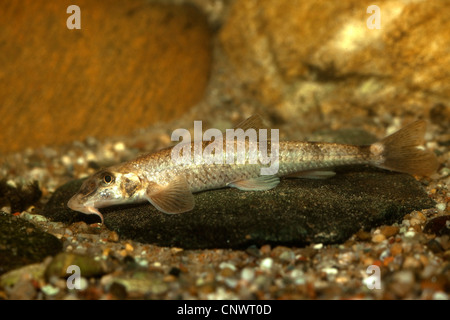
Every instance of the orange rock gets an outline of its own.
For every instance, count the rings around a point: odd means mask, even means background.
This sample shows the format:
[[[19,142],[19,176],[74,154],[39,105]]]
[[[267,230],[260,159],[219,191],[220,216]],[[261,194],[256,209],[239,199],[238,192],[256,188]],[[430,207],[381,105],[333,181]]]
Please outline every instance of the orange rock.
[[[25,0],[19,2],[13,1],[2,4],[0,24],[0,62],[2,66],[0,70],[0,152],[16,151],[24,148],[65,143],[69,141],[83,139],[89,136],[101,137],[126,134],[160,121],[166,121],[178,117],[202,98],[209,76],[211,60],[210,33],[206,19],[198,9],[189,5],[161,5],[142,0],[121,1],[115,0],[95,1],[83,0],[75,1],[81,10],[81,30],[69,30],[66,26],[66,21],[70,15],[65,12],[71,3],[65,1]]]
[[[360,125],[360,118],[375,115],[412,113],[411,120],[426,113],[436,102],[432,95],[442,96],[446,102],[450,93],[449,72],[444,66],[450,65],[450,54],[445,44],[449,41],[448,29],[450,25],[447,13],[450,9],[450,3],[443,1],[422,2],[382,1],[378,4],[381,16],[381,29],[368,29],[366,22],[370,16],[367,12],[368,3],[355,0],[331,2],[327,0],[305,1],[279,0],[274,1],[263,0],[259,1],[234,1],[229,16],[219,34],[219,39],[225,54],[244,83],[248,94],[261,104],[275,108],[286,122],[297,118],[296,126],[317,126],[318,119],[337,117],[351,121],[356,125]]]

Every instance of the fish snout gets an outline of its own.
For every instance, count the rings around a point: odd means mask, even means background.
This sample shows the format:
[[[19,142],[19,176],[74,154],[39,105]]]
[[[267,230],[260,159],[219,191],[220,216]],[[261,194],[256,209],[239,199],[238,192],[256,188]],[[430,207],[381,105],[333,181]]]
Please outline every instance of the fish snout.
[[[84,209],[84,204],[83,206],[80,200],[80,193],[79,195],[78,193],[71,197],[67,204],[68,208],[69,208],[72,210],[81,212],[85,213],[83,209]]]
[[[80,212],[86,214],[94,214],[100,217],[102,225],[104,222],[103,216],[96,207],[86,205],[82,200],[82,195],[79,193],[77,193],[68,201],[67,206],[72,210]]]

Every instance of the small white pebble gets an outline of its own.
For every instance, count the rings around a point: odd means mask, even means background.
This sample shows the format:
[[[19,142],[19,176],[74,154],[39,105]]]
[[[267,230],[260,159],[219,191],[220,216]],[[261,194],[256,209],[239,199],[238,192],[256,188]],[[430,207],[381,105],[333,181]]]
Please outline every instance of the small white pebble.
[[[93,162],[97,160],[97,158],[95,154],[91,151],[87,151],[85,155],[85,157],[88,162],[92,161]]]
[[[139,266],[144,267],[148,267],[148,261],[145,259],[136,259]]]
[[[221,262],[223,263],[220,263],[219,268],[222,269],[228,268],[234,271],[236,270],[235,264],[234,266],[232,263],[225,262]]]
[[[273,259],[271,258],[266,258],[262,260],[260,264],[261,269],[266,270],[270,270],[272,268],[273,264]]]
[[[227,286],[231,288],[235,288],[237,286],[238,282],[238,280],[233,278],[226,278],[224,281]]]
[[[16,185],[15,181],[11,180],[9,180],[5,183],[9,186],[15,188],[17,188],[17,183]]]
[[[414,273],[408,270],[404,271],[400,271],[394,274],[394,279],[399,282],[405,284],[409,284],[414,282],[415,280]]]
[[[7,213],[11,213],[11,208],[8,206],[4,206],[6,207],[2,207],[0,210],[1,211],[3,211]]]
[[[301,270],[296,269],[291,272],[291,278],[294,280],[295,284],[300,285],[305,284],[306,281],[305,280],[304,272]]]
[[[83,157],[79,157],[76,159],[76,163],[79,165],[82,165],[86,162],[84,158]]]
[[[438,203],[436,206],[437,209],[443,211],[445,210],[447,205],[445,204],[447,203]]]
[[[319,244],[315,244],[313,247],[313,249],[318,250],[322,249],[323,248],[323,244],[321,243],[317,243]]]
[[[409,231],[405,232],[405,237],[411,238],[415,236],[416,232],[415,234],[415,231],[411,230],[407,230]]]
[[[61,157],[61,161],[63,165],[68,166],[72,164],[72,161],[70,157],[66,155],[65,155]]]
[[[434,299],[432,300],[448,300],[450,298],[446,293],[439,291],[438,291],[434,293],[432,298]]]
[[[41,290],[44,294],[50,296],[55,295],[59,292],[59,288],[53,286],[49,284],[42,287]]]
[[[88,280],[85,278],[84,277],[80,277],[80,284],[79,282],[80,287],[76,289],[81,290],[86,290],[88,287]]]
[[[122,142],[118,142],[114,144],[113,149],[117,152],[121,152],[125,150],[125,144]]]
[[[242,269],[241,273],[241,277],[242,279],[247,281],[250,282],[254,279],[255,272],[254,269],[246,267],[247,268]]]
[[[322,268],[324,269],[320,270],[328,275],[336,275],[338,273],[338,269],[332,267],[328,267],[326,268]]]

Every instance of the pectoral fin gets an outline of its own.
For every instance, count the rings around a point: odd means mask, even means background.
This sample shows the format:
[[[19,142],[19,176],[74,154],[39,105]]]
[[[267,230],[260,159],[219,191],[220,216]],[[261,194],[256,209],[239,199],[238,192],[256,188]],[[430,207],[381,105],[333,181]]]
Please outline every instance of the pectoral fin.
[[[247,191],[262,191],[271,189],[275,187],[279,184],[280,180],[277,176],[265,175],[254,178],[245,180],[234,181],[226,185],[232,187],[242,190]]]
[[[190,211],[195,207],[194,198],[185,178],[182,176],[176,176],[167,186],[162,186],[155,183],[150,184],[147,188],[146,195],[149,202],[159,210],[165,213],[170,214],[182,213],[185,212]]]

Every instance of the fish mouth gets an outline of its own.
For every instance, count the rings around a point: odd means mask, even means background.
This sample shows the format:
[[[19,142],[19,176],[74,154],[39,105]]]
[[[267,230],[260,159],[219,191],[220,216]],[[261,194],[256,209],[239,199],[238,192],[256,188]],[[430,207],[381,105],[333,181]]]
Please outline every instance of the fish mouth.
[[[67,206],[72,210],[84,213],[85,214],[94,214],[100,217],[102,225],[104,223],[104,219],[102,214],[98,211],[98,209],[92,206],[88,206],[82,203],[80,194],[76,194],[68,201]]]

